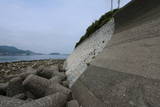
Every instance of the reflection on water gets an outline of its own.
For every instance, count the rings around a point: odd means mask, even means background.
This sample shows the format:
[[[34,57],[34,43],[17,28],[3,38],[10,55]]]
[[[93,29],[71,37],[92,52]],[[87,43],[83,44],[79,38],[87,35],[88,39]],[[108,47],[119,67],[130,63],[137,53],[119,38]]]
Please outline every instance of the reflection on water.
[[[23,61],[28,61],[35,60],[50,59],[66,59],[68,55],[33,55],[29,56],[0,56],[0,62],[8,62]]]

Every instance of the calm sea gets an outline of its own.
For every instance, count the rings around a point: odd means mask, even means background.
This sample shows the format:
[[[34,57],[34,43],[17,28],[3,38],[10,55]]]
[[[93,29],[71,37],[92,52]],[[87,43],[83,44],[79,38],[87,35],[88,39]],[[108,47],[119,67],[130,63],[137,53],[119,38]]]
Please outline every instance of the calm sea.
[[[32,55],[30,56],[0,56],[0,60],[1,64],[3,62],[9,62],[24,61],[28,61],[37,60],[52,59],[65,59],[69,56],[67,55]]]

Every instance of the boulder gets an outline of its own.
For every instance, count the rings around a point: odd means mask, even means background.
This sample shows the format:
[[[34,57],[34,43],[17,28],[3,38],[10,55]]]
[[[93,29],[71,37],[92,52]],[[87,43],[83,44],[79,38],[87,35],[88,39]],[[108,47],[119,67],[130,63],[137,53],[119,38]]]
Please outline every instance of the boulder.
[[[63,73],[61,73],[57,75],[49,80],[45,78],[43,78],[39,76],[35,75],[31,75],[26,78],[23,83],[23,87],[24,86],[26,90],[30,91],[36,98],[45,97],[43,96],[54,94],[58,92],[61,92],[68,95],[71,93],[71,90],[65,87],[60,84],[64,78]]]
[[[41,98],[30,102],[25,104],[21,106],[18,107],[64,107],[66,105],[67,99],[67,95],[61,93],[57,93],[55,94]]]
[[[58,66],[59,72],[65,72],[65,69],[63,68],[63,64],[59,64]]]
[[[59,72],[58,66],[51,66],[47,68],[43,66],[40,66],[37,71],[37,75],[42,77],[45,78],[49,79],[53,77],[54,75],[53,76],[54,72]]]
[[[45,93],[45,95],[50,95],[58,92],[66,94],[66,95],[70,95],[71,94],[71,90],[65,87],[58,83],[54,83],[50,85],[49,86],[46,90]]]
[[[29,102],[34,101],[34,99],[30,98],[28,98],[24,101]]]
[[[62,84],[63,86],[69,88],[69,81],[67,80],[65,81],[63,81]]]
[[[22,78],[23,80],[27,78],[26,77],[32,74],[36,74],[38,72],[36,70],[30,67],[26,68],[28,69],[23,70],[23,73],[19,74],[18,76]]]
[[[43,97],[44,97],[46,89],[47,87],[48,89],[49,84],[49,80],[46,79],[38,76],[36,75],[29,75],[23,82],[23,87],[24,85],[25,89],[30,91],[34,96],[38,98]]]
[[[59,76],[55,76],[53,77],[49,80],[50,84],[52,84],[56,82],[56,83],[60,83],[61,85],[63,78],[64,77]]]
[[[16,95],[24,92],[25,90],[22,84],[23,81],[22,78],[18,77],[11,79],[9,82],[7,89],[7,96],[12,97]]]
[[[0,107],[20,107],[18,106],[25,104],[23,103],[27,103],[25,101],[17,99],[7,97],[3,96],[0,95]]]
[[[55,71],[59,71],[59,69],[58,65],[53,65],[48,68],[50,69],[55,72]]]
[[[27,91],[26,93],[25,91],[25,95],[27,99],[36,99],[36,98],[31,92]]]
[[[59,79],[60,77],[62,81],[65,80],[66,80],[67,76],[66,78],[65,72],[60,72],[56,71],[58,72],[53,72],[53,76],[59,76]]]
[[[37,75],[44,78],[48,79],[52,78],[53,74],[54,71],[50,69],[41,67],[41,69],[40,67],[37,71]]]
[[[18,94],[12,97],[12,98],[24,100],[26,99],[26,97],[24,93],[19,93],[21,94]]]
[[[8,83],[0,83],[0,95],[6,95],[6,90],[8,86]]]
[[[78,101],[77,100],[73,100],[67,103],[67,107],[80,107]]]

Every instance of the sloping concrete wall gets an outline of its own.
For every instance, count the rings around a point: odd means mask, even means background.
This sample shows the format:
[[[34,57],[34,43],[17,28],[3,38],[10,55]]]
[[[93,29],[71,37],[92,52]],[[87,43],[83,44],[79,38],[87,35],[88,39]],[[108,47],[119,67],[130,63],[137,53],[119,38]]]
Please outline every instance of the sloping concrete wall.
[[[160,46],[160,0],[132,0],[132,2],[125,6],[120,12],[115,15],[115,31],[111,38],[111,39],[105,47],[103,51],[99,54],[91,64],[74,84],[72,87],[73,94],[76,99],[78,99],[79,103],[84,107],[160,107]]]
[[[90,64],[92,60],[94,60],[97,55],[102,51],[110,39],[113,34],[114,30],[114,20],[112,20],[106,24],[100,29],[98,30],[94,33],[81,44],[79,45],[67,59],[65,63],[65,69],[68,71],[66,72],[69,82],[70,80],[70,86],[74,83],[87,68],[89,64]]]

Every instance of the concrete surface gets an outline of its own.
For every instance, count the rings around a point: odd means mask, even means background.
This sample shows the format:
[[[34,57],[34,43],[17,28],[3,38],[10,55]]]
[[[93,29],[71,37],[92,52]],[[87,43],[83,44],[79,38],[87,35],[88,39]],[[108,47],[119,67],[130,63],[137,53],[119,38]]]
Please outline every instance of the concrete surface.
[[[73,95],[79,102],[83,107],[160,107],[160,46],[160,0],[132,0],[132,2],[127,5],[122,9],[115,16],[115,31],[111,39],[108,43],[104,49],[95,59],[90,65],[87,69],[80,77],[72,87]]]
[[[126,73],[112,70],[95,66],[90,66],[85,72],[73,86],[72,89],[75,98],[78,99],[79,103],[84,107],[158,107],[160,104],[160,81],[155,79],[150,79],[140,76]]]
[[[113,34],[114,30],[114,20],[112,20],[106,24],[100,29],[98,30],[94,33],[81,44],[79,45],[67,59],[65,63],[65,68],[67,72],[68,81],[70,82],[70,87],[78,78],[86,69],[88,64],[93,60],[94,60],[95,56],[97,56],[104,48],[110,39]]]
[[[14,99],[9,97],[1,96],[0,94],[0,107],[19,107],[21,105],[25,104],[26,102],[22,100],[16,99]]]

